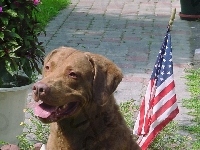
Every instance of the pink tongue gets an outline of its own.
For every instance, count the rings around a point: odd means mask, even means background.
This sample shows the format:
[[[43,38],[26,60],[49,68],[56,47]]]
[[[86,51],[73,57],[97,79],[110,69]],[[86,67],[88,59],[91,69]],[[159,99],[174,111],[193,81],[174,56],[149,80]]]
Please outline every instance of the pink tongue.
[[[46,118],[50,116],[52,112],[55,112],[57,108],[58,107],[48,105],[43,103],[39,104],[41,103],[36,103],[35,105],[34,112],[35,116],[41,117],[42,118]]]

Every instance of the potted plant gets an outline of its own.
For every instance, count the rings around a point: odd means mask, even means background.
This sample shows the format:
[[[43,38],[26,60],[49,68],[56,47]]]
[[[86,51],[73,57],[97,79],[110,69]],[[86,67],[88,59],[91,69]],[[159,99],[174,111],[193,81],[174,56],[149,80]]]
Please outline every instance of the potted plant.
[[[24,121],[24,115],[23,110],[25,106],[27,99],[27,91],[33,81],[33,76],[40,72],[40,66],[43,62],[44,52],[44,48],[42,47],[42,43],[38,41],[38,35],[43,32],[43,28],[37,20],[35,13],[38,10],[37,5],[39,4],[39,0],[1,0],[0,3],[0,62],[0,129],[0,141],[2,140],[8,142],[16,143],[16,136],[22,133],[22,126],[20,126],[20,122]]]
[[[195,20],[200,19],[200,0],[180,0],[181,10],[181,12],[179,14],[181,19],[186,20]]]

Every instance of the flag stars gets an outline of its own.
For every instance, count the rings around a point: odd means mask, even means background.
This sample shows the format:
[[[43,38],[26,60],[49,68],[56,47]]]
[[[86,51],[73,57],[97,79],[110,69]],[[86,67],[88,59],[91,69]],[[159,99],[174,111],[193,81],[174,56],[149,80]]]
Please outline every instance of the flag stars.
[[[172,68],[173,70],[172,59],[172,51],[171,47],[172,47],[170,42],[171,42],[169,38],[168,40],[168,36],[166,36],[160,50],[159,49],[159,54],[157,55],[157,59],[155,64],[154,67],[154,72],[153,70],[151,78],[157,79],[159,81],[155,84],[158,85],[162,84],[166,79],[167,78],[172,75],[173,71]]]
[[[170,71],[166,73],[168,74],[168,75],[172,73]]]
[[[159,79],[162,81],[165,79],[161,78]]]

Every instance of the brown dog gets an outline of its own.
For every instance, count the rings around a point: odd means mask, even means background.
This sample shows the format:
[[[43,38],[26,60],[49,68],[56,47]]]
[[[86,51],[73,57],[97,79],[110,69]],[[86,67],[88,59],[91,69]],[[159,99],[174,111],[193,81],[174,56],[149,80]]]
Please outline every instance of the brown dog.
[[[38,103],[35,108],[35,114],[43,123],[50,123],[50,135],[47,144],[47,150],[139,150],[140,148],[133,139],[131,132],[127,126],[114,99],[113,93],[122,79],[122,74],[119,68],[111,61],[100,55],[79,51],[72,48],[61,47],[51,52],[45,59],[43,71],[43,79],[33,85],[33,92],[34,100]]]

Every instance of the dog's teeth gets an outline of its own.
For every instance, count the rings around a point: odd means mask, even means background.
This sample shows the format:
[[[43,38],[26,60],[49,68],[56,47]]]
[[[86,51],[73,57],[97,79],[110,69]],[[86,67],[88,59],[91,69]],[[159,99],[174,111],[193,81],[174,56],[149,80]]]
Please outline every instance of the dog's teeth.
[[[63,108],[64,109],[68,106],[66,105],[64,105]]]

